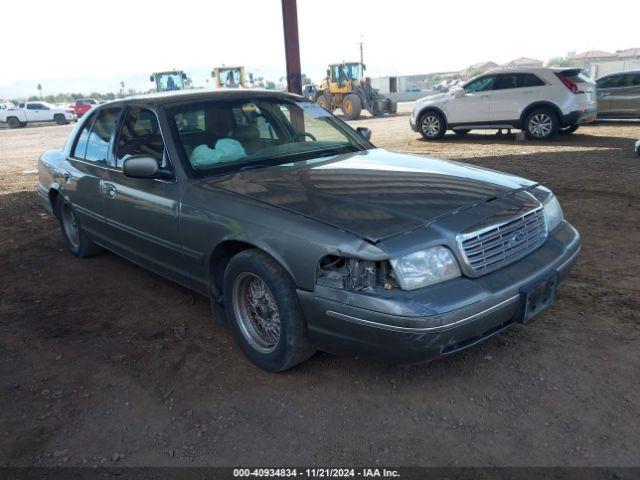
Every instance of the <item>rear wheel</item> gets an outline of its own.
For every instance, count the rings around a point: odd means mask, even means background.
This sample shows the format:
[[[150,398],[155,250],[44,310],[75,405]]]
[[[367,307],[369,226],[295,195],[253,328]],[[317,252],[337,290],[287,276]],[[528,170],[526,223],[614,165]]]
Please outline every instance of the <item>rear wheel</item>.
[[[330,97],[324,94],[322,94],[316,99],[316,103],[326,110],[330,112],[334,111],[333,110]]]
[[[525,132],[530,139],[539,140],[546,140],[554,136],[558,130],[558,121],[556,115],[551,111],[547,109],[535,109],[530,113],[528,114],[525,120]]]
[[[224,273],[224,301],[227,318],[236,340],[245,355],[257,366],[267,371],[276,372],[288,369],[309,358],[315,351],[306,337],[306,326],[298,300],[294,283],[286,271],[272,258],[259,250],[244,250],[231,259]]]
[[[342,110],[346,120],[353,120],[359,118],[362,108],[362,104],[360,98],[355,94],[351,93],[346,95],[343,100]]]
[[[446,131],[444,119],[441,114],[435,111],[429,111],[424,113],[419,122],[420,132],[425,139],[430,140],[439,139],[444,135]]]
[[[19,128],[21,125],[20,121],[15,117],[10,117],[7,119],[7,123],[9,127],[15,129],[15,128]]]
[[[63,237],[70,251],[76,256],[80,258],[84,258],[89,257],[101,252],[102,248],[95,244],[84,232],[79,222],[74,209],[71,203],[63,198],[59,193],[56,199],[55,211],[60,223]]]
[[[572,126],[559,129],[559,134],[564,135],[568,135],[574,133],[579,127],[578,125],[574,125]]]
[[[57,114],[55,115],[54,116],[54,120],[56,124],[61,125],[65,125],[69,123],[65,116],[61,114]]]

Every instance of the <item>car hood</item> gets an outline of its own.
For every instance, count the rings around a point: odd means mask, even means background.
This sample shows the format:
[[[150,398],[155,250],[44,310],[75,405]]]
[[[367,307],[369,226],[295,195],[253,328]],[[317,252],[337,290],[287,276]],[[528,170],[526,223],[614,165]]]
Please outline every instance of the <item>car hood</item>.
[[[536,183],[521,178],[457,162],[390,152],[383,149],[373,149],[361,152],[340,155],[327,159],[296,163],[292,166],[267,167],[204,180],[200,185],[204,188],[219,188],[254,199],[260,202],[296,213],[353,233],[369,241],[374,242],[425,226],[442,217],[490,200],[531,187]]]
[[[416,104],[420,104],[433,103],[441,102],[450,97],[450,93],[440,93],[436,94],[424,97],[416,101]]]

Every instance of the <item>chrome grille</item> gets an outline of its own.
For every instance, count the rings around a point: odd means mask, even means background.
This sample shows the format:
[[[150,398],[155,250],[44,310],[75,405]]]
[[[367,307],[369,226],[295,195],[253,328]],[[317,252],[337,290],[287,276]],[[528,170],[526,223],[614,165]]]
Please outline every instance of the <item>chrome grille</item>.
[[[539,208],[502,224],[486,228],[475,232],[467,233],[457,236],[466,263],[474,273],[482,274],[487,273],[510,263],[522,257],[541,246],[545,242],[547,235],[547,228],[544,216],[543,209]]]

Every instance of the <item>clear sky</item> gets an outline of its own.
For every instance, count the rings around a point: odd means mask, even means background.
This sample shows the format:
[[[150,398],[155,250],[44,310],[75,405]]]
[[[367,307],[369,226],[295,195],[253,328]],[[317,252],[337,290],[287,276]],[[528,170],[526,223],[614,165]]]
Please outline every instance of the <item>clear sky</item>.
[[[150,72],[171,68],[194,69],[195,84],[202,84],[210,67],[224,63],[246,65],[249,71],[259,71],[274,80],[285,73],[280,0],[147,1],[143,0],[19,0],[2,2],[2,48],[0,52],[0,97],[16,87],[41,82],[46,87],[83,78],[89,90],[105,78],[116,87],[116,77],[139,78],[144,86]],[[358,41],[362,35],[365,43],[365,60],[369,76],[420,73],[461,69],[475,62],[491,60],[501,63],[523,55],[543,60],[573,51],[596,49],[609,51],[640,46],[640,0],[610,2],[541,0],[516,1],[348,0],[298,0],[301,56],[304,72],[319,82],[325,63],[358,58]]]

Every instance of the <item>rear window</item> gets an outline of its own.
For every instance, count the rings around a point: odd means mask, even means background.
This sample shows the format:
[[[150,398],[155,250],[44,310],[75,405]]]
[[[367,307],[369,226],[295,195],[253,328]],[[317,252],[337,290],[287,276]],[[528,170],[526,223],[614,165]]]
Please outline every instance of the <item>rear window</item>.
[[[589,82],[590,80],[585,71],[581,69],[570,69],[568,70],[564,70],[556,73],[559,76],[565,78],[574,83],[580,83]]]

